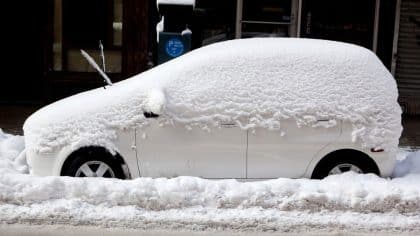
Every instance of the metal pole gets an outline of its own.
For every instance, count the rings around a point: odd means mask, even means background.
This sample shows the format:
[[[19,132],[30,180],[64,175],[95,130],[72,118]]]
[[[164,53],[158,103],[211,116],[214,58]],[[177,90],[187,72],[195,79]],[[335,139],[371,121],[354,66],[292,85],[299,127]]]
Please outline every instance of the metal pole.
[[[375,15],[374,24],[373,41],[372,49],[376,54],[377,50],[378,34],[379,22],[380,4],[380,0],[376,0],[375,7]]]
[[[237,0],[236,18],[236,22],[235,37],[237,39],[241,38],[242,30],[242,16],[243,4],[243,0]]]
[[[300,38],[301,26],[302,10],[302,0],[299,0],[298,5],[298,14],[297,18],[298,16],[297,23],[298,21],[297,26],[297,37]]]
[[[106,73],[105,59],[104,52],[104,48],[102,43],[100,39],[99,41],[99,45],[101,56],[101,60],[104,73],[105,71]]]
[[[395,76],[397,60],[398,44],[399,33],[400,21],[401,0],[397,0],[396,5],[395,21],[394,28],[393,48],[392,53],[391,72],[392,75]]]

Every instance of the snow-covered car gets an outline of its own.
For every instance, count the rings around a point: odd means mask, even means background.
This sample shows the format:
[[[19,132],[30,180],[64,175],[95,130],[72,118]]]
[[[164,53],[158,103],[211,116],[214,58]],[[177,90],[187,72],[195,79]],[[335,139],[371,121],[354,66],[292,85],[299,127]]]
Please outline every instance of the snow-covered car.
[[[27,159],[33,175],[50,175],[129,178],[151,177],[196,176],[206,178],[262,179],[283,177],[296,178],[322,178],[328,175],[351,171],[389,176],[393,170],[398,142],[401,132],[401,109],[397,102],[398,93],[395,80],[373,52],[355,45],[324,40],[273,38],[254,38],[228,41],[214,44],[201,48],[128,79],[109,86],[78,94],[56,102],[41,109],[29,117],[24,124],[24,131]]]

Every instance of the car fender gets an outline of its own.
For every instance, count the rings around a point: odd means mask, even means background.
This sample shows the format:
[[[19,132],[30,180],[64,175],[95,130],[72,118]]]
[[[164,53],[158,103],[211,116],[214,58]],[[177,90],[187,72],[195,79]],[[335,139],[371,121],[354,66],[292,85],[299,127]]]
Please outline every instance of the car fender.
[[[341,121],[337,124],[340,125],[340,133],[336,140],[326,145],[316,153],[310,162],[305,172],[304,177],[311,178],[313,172],[317,164],[326,156],[332,152],[345,149],[349,149],[359,151],[365,154],[373,159],[367,150],[364,150],[359,142],[352,142],[351,137],[351,132],[352,130],[351,125],[346,122]]]
[[[60,176],[61,174],[62,169],[65,162],[72,153],[80,149],[81,148],[88,147],[90,146],[72,147],[68,146],[63,148],[55,155],[55,161],[53,166],[52,175]],[[128,164],[129,163],[127,159],[123,156],[119,154],[120,153],[116,150],[110,151],[112,150],[107,150],[110,152],[118,153],[121,157],[123,159],[124,163]],[[130,176],[134,174],[137,178],[135,170],[133,171],[132,169],[128,167],[128,171]]]
[[[55,160],[56,158],[53,168],[53,175],[59,176],[61,175],[61,171],[64,164],[64,163],[67,159],[72,153],[82,147],[79,147],[75,148],[70,146],[65,146],[67,147],[63,147],[55,156]]]

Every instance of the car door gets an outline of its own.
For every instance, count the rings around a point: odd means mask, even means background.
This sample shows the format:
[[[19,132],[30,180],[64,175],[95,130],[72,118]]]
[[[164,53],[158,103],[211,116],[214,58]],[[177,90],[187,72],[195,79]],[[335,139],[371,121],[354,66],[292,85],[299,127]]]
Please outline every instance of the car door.
[[[141,176],[156,177],[195,176],[206,178],[245,178],[246,166],[246,132],[231,124],[225,124],[220,128],[214,128],[210,130],[206,130],[199,128],[191,128],[187,129],[184,124],[176,123],[170,125],[160,126],[157,118],[152,120],[150,125],[142,130],[136,129],[136,143],[139,168]]]
[[[338,124],[332,127],[324,128],[328,124],[328,120],[318,121],[317,127],[307,127],[309,126],[298,127],[294,120],[286,120],[282,122],[282,131],[271,131],[267,129],[259,128],[252,132],[248,132],[247,178],[276,178],[280,177],[297,178],[302,177],[305,172],[308,165],[317,152],[321,150],[326,145],[338,138],[340,134],[340,125]]]

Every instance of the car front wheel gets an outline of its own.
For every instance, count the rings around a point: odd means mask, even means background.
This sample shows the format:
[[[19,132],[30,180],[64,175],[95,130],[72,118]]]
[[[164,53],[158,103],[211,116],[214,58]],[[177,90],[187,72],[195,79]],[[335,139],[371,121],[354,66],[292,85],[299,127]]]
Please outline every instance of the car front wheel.
[[[84,150],[86,151],[77,152],[70,156],[63,167],[62,174],[63,176],[82,177],[94,177],[113,178],[126,179],[121,163],[108,152],[105,150]]]
[[[75,174],[75,177],[102,177],[115,178],[115,174],[111,167],[106,163],[101,161],[93,160],[95,161],[88,161],[82,164],[77,170]]]

